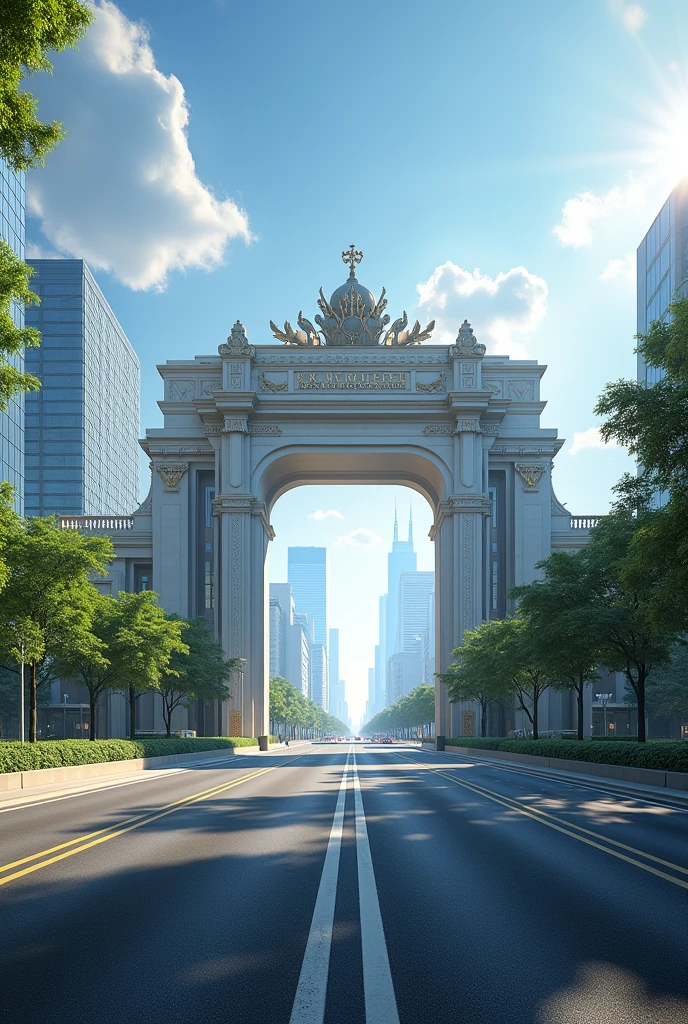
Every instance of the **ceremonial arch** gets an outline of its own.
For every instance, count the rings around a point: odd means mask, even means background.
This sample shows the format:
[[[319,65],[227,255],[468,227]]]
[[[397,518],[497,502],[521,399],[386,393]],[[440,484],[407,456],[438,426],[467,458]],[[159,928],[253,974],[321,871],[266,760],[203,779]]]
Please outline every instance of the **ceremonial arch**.
[[[327,301],[321,289],[316,327],[299,313],[298,328],[270,326],[278,344],[251,344],[238,320],[218,353],[158,366],[164,382],[163,429],[149,429],[141,443],[152,462],[151,494],[131,517],[99,523],[113,532],[117,555],[109,582],[113,591],[154,588],[165,608],[184,617],[207,616],[228,656],[245,659],[245,669],[230,709],[242,717],[230,723],[229,708],[216,708],[204,731],[261,735],[268,732],[267,556],[273,533],[269,518],[276,500],[290,488],[313,483],[404,484],[422,493],[432,508],[436,574],[436,670],[444,670],[464,631],[507,612],[510,586],[535,578],[535,564],[555,547],[576,547],[584,542],[588,522],[571,516],[555,497],[551,485],[552,461],[562,444],[555,430],[541,427],[540,380],[546,368],[535,361],[488,355],[465,321],[453,345],[431,343],[433,325],[408,327],[406,314],[390,325],[384,289],[379,299],[357,281],[354,270],[361,256],[351,246],[349,277]],[[444,688],[438,683],[437,734],[461,735],[460,709],[450,705]]]

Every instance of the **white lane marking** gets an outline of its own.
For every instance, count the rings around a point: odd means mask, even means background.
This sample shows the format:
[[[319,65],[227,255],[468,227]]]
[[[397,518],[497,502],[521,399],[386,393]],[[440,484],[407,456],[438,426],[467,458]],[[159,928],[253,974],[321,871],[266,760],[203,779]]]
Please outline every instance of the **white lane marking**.
[[[356,756],[354,751],[352,769],[353,773],[360,919],[366,1024],[400,1024],[382,921],[359,779],[356,764]]]
[[[290,1024],[323,1024],[324,1021],[334,918],[347,785],[351,752],[350,747],[343,773],[308,939],[290,1020]]]

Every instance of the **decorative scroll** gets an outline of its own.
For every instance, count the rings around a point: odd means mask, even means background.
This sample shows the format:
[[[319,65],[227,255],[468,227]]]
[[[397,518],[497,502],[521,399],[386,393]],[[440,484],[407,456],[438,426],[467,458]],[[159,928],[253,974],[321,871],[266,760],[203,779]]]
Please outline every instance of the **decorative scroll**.
[[[437,435],[454,435],[456,431],[454,426],[449,424],[432,424],[424,427],[423,432],[424,436]]]
[[[249,423],[248,428],[249,434],[253,436],[278,436],[282,435],[282,428],[275,424]]]

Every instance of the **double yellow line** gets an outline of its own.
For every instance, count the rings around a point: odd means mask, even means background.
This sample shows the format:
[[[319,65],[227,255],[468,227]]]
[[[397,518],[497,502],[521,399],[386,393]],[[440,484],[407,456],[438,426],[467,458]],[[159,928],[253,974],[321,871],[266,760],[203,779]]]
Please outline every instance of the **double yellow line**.
[[[417,761],[404,755],[399,755],[404,759],[482,797],[532,819],[548,827],[674,884],[688,891],[688,868],[663,859],[558,817],[535,807],[525,806],[518,801],[463,779],[458,779],[429,764]],[[686,877],[686,879],[670,874],[653,864],[659,865]]]
[[[132,831],[185,808],[220,795],[242,784],[266,774],[305,755],[297,755],[275,765],[260,769],[237,779],[216,786],[165,805],[153,811],[130,817],[114,825],[103,828],[34,854],[0,866],[0,886],[39,870]]]

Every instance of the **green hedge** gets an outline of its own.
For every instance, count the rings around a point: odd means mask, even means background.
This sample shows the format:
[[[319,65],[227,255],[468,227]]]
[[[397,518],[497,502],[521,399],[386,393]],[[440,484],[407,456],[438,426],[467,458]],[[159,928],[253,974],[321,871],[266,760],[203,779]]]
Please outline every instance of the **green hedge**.
[[[630,741],[617,742],[586,740],[576,742],[558,739],[543,739],[539,740],[459,737],[446,739],[446,745],[458,746],[580,761],[681,772],[688,772],[688,742],[655,741],[641,743]]]
[[[197,752],[218,749],[257,746],[257,739],[244,737],[217,738],[163,738],[128,740],[122,739],[90,740],[51,740],[22,744],[17,741],[0,742],[0,773],[126,760],[144,757]]]

